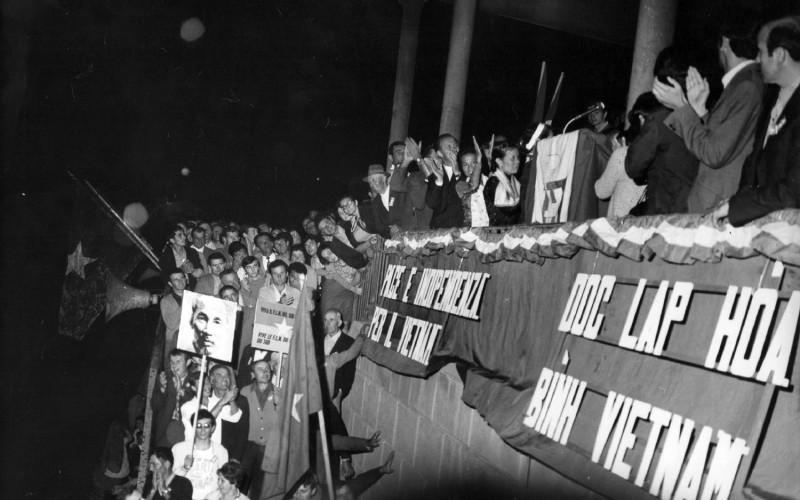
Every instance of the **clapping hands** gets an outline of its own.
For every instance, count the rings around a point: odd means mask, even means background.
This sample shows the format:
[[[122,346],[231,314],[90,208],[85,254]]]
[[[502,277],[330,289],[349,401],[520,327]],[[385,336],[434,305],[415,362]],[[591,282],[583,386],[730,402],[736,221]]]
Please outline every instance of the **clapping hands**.
[[[693,67],[689,67],[686,81],[687,93],[687,97],[690,104],[698,116],[702,117],[707,113],[706,102],[710,92],[710,87],[708,81],[700,75],[699,71]]]

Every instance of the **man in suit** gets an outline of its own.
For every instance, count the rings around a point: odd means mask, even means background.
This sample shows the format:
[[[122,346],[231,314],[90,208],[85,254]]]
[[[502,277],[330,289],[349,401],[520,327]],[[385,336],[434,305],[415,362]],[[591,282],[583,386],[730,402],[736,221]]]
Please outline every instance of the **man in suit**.
[[[168,272],[169,277],[168,286],[168,290],[162,298],[160,302],[161,315],[166,327],[165,335],[164,354],[164,370],[170,372],[170,366],[169,353],[177,347],[177,337],[180,324],[183,293],[186,288],[187,282],[186,276],[182,270],[178,268],[174,268]]]
[[[222,285],[220,274],[225,268],[226,260],[224,255],[219,252],[213,252],[208,258],[210,273],[202,276],[198,280],[194,292],[211,296],[217,296],[218,292]]]
[[[800,15],[778,19],[768,23],[761,28],[758,37],[758,57],[764,82],[776,85],[779,90],[777,96],[771,97],[765,104],[755,137],[754,149],[744,164],[739,190],[727,201],[722,203],[712,214],[716,220],[727,217],[732,225],[738,227],[778,209],[800,207],[800,92],[796,91],[800,83]]]
[[[161,275],[165,285],[169,280],[169,271],[177,267],[181,269],[194,279],[202,276],[203,272],[202,263],[199,256],[195,250],[187,246],[187,238],[184,230],[180,225],[176,225],[170,229],[168,236],[168,244],[161,256],[159,260],[159,266],[161,270]]]
[[[426,203],[432,210],[430,225],[431,229],[460,227],[464,226],[464,212],[462,200],[456,191],[456,184],[460,177],[460,173],[457,162],[457,157],[459,150],[459,144],[455,137],[449,134],[443,134],[437,139],[436,155],[440,161],[432,161],[430,165],[433,171],[428,178],[428,186],[425,198]]]
[[[688,195],[687,204],[689,213],[704,213],[735,193],[738,188],[742,167],[746,158],[752,149],[757,119],[761,110],[764,88],[759,67],[755,60],[758,52],[752,22],[731,20],[722,25],[718,47],[720,63],[725,72],[722,81],[724,89],[718,101],[709,113],[705,105],[709,92],[708,82],[702,78],[695,68],[690,68],[687,78],[687,96],[675,82],[671,85],[656,81],[652,90],[661,104],[674,110],[664,122],[672,131],[682,138],[687,147],[700,161],[698,173]]]
[[[191,362],[187,354],[183,351],[175,349],[170,352],[169,359],[171,372],[169,378],[166,372],[160,372],[159,383],[154,387],[152,397],[152,407],[154,412],[154,429],[156,446],[171,446],[183,440],[183,429],[181,425],[179,409],[181,405],[195,397],[194,388],[189,376]],[[173,432],[168,433],[171,423],[173,427]]]
[[[324,328],[325,332],[324,345],[324,356],[332,354],[347,351],[355,340],[342,331],[343,321],[341,312],[337,309],[329,309],[324,316]],[[355,378],[356,360],[351,360],[336,370],[336,374],[333,383],[328,382],[332,398],[338,398],[339,407],[341,407],[341,401],[349,394]]]
[[[196,226],[191,231],[191,237],[192,243],[189,248],[198,253],[204,275],[210,272],[208,264],[208,257],[216,251],[207,246],[206,247],[205,230],[200,226]]]
[[[368,233],[379,234],[385,238],[394,237],[402,231],[403,216],[405,208],[407,193],[390,189],[387,173],[381,165],[375,164],[369,166],[367,175],[363,180],[369,184],[372,197],[372,201],[365,204],[365,212],[362,216]],[[403,174],[397,173],[398,177]]]

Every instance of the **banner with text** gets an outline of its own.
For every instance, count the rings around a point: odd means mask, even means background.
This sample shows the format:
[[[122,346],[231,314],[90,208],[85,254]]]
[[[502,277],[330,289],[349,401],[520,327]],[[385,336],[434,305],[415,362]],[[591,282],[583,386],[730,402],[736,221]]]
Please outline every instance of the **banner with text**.
[[[256,305],[252,339],[251,344],[253,348],[276,352],[284,354],[288,354],[295,318],[296,308],[272,302],[263,302],[259,300]]]
[[[800,310],[797,269],[761,257],[679,266],[662,261],[642,262],[606,257],[596,252],[580,251],[573,258],[549,260],[542,265],[508,260],[485,264],[476,252],[457,255],[442,251],[429,256],[389,256],[368,330],[374,347],[366,352],[371,359],[401,373],[428,372],[439,359],[460,358],[473,368],[465,383],[464,400],[479,410],[506,441],[599,493],[613,498],[727,498],[744,489],[758,457],[784,445],[766,432],[768,425],[782,427],[797,414],[770,413],[778,390],[797,398],[792,372]]]

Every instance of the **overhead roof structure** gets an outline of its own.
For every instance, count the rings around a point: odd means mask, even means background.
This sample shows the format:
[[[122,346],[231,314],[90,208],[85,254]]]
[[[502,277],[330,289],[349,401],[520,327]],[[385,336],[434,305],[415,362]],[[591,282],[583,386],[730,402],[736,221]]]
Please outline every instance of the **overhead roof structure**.
[[[513,19],[580,36],[604,41],[624,46],[633,46],[636,30],[639,0],[479,0],[478,9],[483,12]],[[445,0],[452,4],[453,0]]]

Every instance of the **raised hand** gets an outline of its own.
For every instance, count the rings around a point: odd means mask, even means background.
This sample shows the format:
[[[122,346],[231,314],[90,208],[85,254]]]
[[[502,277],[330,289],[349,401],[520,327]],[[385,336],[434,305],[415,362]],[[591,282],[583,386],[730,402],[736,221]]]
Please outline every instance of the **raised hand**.
[[[371,437],[368,441],[367,448],[368,446],[369,451],[372,451],[380,445],[381,441],[380,435],[381,433],[380,431],[376,431]]]
[[[476,160],[476,161],[479,165],[483,156],[481,149],[475,136],[472,136],[473,144],[475,150]]]
[[[453,169],[455,173],[459,171],[458,163],[456,154],[452,151],[448,150],[443,151],[445,162],[450,165]]]
[[[626,138],[619,134],[612,138],[612,150],[614,150],[627,146],[627,143]]]
[[[472,172],[469,180],[470,186],[474,188],[480,185],[480,181],[482,172],[482,158],[483,156],[479,145],[477,139],[473,135],[473,143],[476,153],[476,165]]]
[[[230,403],[230,402],[235,400],[238,395],[238,388],[234,387],[230,389],[229,389],[223,397],[223,398],[226,403]]]
[[[427,167],[430,171],[430,172],[434,174],[436,178],[439,182],[443,181],[444,175],[443,168],[440,163],[435,160],[426,158],[422,161]]]
[[[656,79],[653,85],[653,93],[659,102],[666,107],[674,110],[681,107],[687,103],[686,98],[679,83],[670,77],[668,77],[669,84],[665,84]]]
[[[710,87],[708,81],[700,75],[699,71],[693,67],[689,67],[686,81],[688,102],[697,114],[701,117],[707,113],[706,102],[710,92]]]
[[[405,155],[413,161],[414,160],[421,157],[422,144],[415,142],[412,138],[408,137],[405,140]]]

